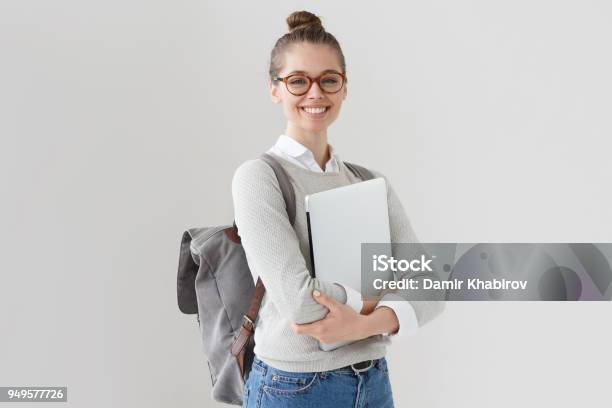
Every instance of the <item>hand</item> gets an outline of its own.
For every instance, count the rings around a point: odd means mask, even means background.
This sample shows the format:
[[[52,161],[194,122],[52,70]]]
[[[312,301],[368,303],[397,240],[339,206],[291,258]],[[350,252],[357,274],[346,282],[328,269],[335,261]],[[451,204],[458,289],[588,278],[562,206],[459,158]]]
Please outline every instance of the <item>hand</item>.
[[[325,317],[322,319],[311,323],[301,324],[292,323],[292,328],[295,333],[304,335],[308,335],[315,338],[321,342],[329,344],[342,341],[359,340],[369,336],[366,330],[366,326],[365,322],[366,316],[355,312],[350,306],[336,301],[325,294],[315,290],[313,294],[315,301],[324,306],[329,310]]]
[[[361,308],[360,314],[365,315],[367,315],[373,312],[375,308],[378,303],[378,300],[363,300],[362,310]]]

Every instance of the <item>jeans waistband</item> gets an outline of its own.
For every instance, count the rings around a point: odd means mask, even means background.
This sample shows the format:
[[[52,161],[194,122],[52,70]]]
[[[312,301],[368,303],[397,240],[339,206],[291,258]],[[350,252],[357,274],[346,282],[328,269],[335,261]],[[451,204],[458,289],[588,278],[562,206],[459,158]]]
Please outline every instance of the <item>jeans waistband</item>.
[[[376,359],[372,360],[366,360],[356,363],[342,367],[336,370],[350,370],[357,372],[363,372],[367,371],[371,368],[376,367],[380,364],[382,359]]]
[[[372,360],[366,360],[348,365],[343,367],[338,368],[327,371],[328,372],[365,372],[374,367],[381,368],[385,357],[380,358]],[[256,356],[254,356],[254,363],[264,367],[268,367],[270,366],[261,360]]]

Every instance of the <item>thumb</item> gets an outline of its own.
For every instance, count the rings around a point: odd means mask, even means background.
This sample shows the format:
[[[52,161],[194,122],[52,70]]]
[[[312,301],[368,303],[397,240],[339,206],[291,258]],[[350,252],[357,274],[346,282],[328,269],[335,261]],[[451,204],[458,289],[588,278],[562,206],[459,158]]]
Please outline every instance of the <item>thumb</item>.
[[[337,304],[337,302],[326,294],[318,290],[314,290],[313,293],[313,297],[317,303],[318,303],[325,306],[329,309],[335,308]]]

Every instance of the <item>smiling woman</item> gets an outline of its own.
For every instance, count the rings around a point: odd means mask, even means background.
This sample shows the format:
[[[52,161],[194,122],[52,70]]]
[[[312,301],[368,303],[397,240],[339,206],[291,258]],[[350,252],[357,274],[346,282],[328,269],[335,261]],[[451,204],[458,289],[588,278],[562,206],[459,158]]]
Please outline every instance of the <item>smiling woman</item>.
[[[289,31],[277,41],[271,53],[268,85],[271,101],[282,106],[286,121],[285,131],[268,153],[276,159],[288,177],[295,195],[295,222],[289,222],[284,199],[273,169],[261,159],[249,160],[239,166],[232,180],[235,221],[252,275],[264,284],[265,292],[255,324],[255,357],[246,381],[242,407],[369,407],[385,408],[394,406],[385,356],[390,339],[411,333],[441,312],[441,302],[424,302],[392,301],[385,296],[378,301],[363,302],[357,291],[339,282],[326,282],[310,275],[312,269],[304,204],[305,195],[348,185],[362,180],[350,170],[328,143],[328,128],[338,117],[347,94],[346,64],[338,40],[324,29],[318,17],[306,11],[291,13],[287,20]],[[416,242],[416,238],[401,203],[386,177],[388,210],[392,242]],[[318,344],[345,342],[351,343],[330,351],[323,351]],[[377,177],[385,177],[379,172],[369,169]]]
[[[302,144],[314,150],[315,156],[323,160],[327,142],[327,129],[338,117],[343,101],[347,95],[347,84],[345,59],[339,44],[333,35],[325,31],[319,18],[309,12],[295,12],[286,19],[290,32],[278,40],[271,53],[269,89],[273,102],[282,104],[283,110],[288,121],[287,134]]]

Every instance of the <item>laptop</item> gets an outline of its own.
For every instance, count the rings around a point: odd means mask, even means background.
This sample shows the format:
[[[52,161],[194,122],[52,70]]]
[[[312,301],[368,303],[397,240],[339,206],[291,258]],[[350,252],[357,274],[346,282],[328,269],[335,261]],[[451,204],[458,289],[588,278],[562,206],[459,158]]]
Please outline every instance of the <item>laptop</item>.
[[[389,243],[387,255],[391,256],[390,233],[386,184],[384,178],[373,179],[305,196],[305,202],[310,248],[311,266],[311,276],[326,281],[339,283],[361,292],[361,264],[362,258],[361,243]],[[333,344],[318,343],[322,350],[328,351],[353,342],[341,342]],[[392,279],[393,273],[389,272],[391,276],[382,278]]]

